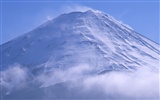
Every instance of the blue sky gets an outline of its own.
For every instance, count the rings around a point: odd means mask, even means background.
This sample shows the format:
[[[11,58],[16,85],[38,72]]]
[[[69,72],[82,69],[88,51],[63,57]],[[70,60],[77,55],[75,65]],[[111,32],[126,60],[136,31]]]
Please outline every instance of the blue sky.
[[[83,10],[87,8],[85,7],[88,7],[102,11],[112,16],[116,19],[132,27],[134,30],[148,38],[158,43],[160,43],[159,38],[160,38],[159,33],[159,1],[157,0],[136,0],[138,1],[132,0],[129,1],[125,0],[109,0],[111,1],[103,0],[62,0],[33,0],[2,0],[1,3],[1,44],[6,42],[14,38],[30,31],[46,21],[56,17],[60,14],[63,13],[78,10]]]

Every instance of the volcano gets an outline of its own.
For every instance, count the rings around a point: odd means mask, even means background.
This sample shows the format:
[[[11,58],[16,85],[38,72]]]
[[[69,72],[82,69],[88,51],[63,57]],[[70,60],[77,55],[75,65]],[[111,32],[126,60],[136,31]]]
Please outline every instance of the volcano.
[[[1,49],[1,79],[2,98],[7,99],[11,98],[22,99],[31,98],[35,99],[39,98],[48,99],[59,98],[63,99],[67,98],[72,99],[96,98],[100,99],[109,98],[113,99],[118,98],[133,98],[129,95],[117,94],[111,93],[107,94],[99,92],[93,93],[93,95],[76,91],[80,90],[74,87],[80,87],[78,86],[72,87],[73,85],[68,87],[66,85],[74,83],[76,79],[83,82],[84,78],[92,76],[96,77],[106,75],[110,75],[110,73],[125,73],[126,76],[131,73],[135,73],[140,70],[145,70],[149,71],[153,73],[159,73],[159,61],[160,51],[159,49],[160,45],[143,36],[135,31],[131,28],[124,24],[116,20],[112,17],[102,12],[95,10],[89,10],[84,12],[74,12],[63,14],[41,25],[35,29],[6,43],[0,45]],[[156,92],[151,91],[155,95],[144,96],[139,96],[136,98],[160,98],[156,89]],[[20,88],[17,88],[20,83],[21,85],[24,81],[25,85]],[[24,79],[20,77],[22,74],[26,76]],[[97,87],[92,87],[92,89]],[[21,70],[17,72],[17,70]]]

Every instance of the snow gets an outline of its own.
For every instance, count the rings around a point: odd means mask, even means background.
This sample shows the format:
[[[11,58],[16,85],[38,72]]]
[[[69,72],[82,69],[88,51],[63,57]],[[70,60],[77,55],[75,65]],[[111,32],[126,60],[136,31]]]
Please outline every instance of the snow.
[[[0,56],[2,57],[2,71],[7,70],[12,65],[16,63],[26,67],[32,76],[39,74],[41,78],[46,78],[43,74],[50,73],[49,75],[57,77],[58,78],[51,77],[51,80],[55,80],[53,82],[47,77],[48,80],[40,85],[41,88],[51,86],[68,80],[64,80],[58,79],[65,75],[69,77],[73,75],[79,76],[83,73],[80,72],[79,74],[77,68],[75,74],[70,74],[70,72],[66,72],[70,69],[74,69],[75,66],[87,66],[87,77],[89,72],[90,75],[98,75],[101,73],[112,71],[130,72],[134,72],[142,68],[157,73],[159,70],[160,51],[159,50],[160,45],[155,43],[152,41],[137,33],[132,29],[124,24],[107,15],[102,12],[94,10],[90,10],[85,12],[74,12],[66,14],[63,14],[56,18],[47,22],[35,29],[30,32],[23,35],[4,44],[0,45],[2,49]],[[60,76],[54,74],[55,70],[59,72]],[[63,72],[68,74],[62,74]],[[72,77],[75,79],[77,77]]]

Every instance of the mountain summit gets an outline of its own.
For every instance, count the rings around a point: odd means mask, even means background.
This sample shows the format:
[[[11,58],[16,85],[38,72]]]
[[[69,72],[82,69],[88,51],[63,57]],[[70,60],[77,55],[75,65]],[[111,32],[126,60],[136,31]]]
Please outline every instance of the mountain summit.
[[[159,45],[139,34],[129,27],[116,20],[110,16],[99,11],[89,10],[85,12],[73,12],[61,15],[41,25],[35,29],[2,45],[0,46],[2,49],[1,53],[2,63],[1,65],[2,67],[1,71],[8,69],[15,64],[19,64],[24,67],[28,69],[29,73],[33,76],[39,75],[43,73],[51,73],[56,70],[66,71],[75,67],[79,66],[87,66],[84,69],[88,68],[92,70],[83,71],[86,75],[99,75],[115,71],[122,72],[133,72],[139,69],[143,68],[154,72],[158,72],[159,68],[159,55],[160,57]],[[56,83],[60,83],[65,80],[56,79],[56,82],[43,83],[38,86],[43,87],[47,87],[55,84]],[[75,73],[79,73],[79,70],[74,71]],[[6,80],[1,80],[5,83]]]

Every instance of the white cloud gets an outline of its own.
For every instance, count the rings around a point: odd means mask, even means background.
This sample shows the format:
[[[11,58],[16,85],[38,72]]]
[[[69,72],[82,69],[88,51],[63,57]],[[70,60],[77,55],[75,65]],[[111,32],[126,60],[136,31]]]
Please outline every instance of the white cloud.
[[[28,70],[22,66],[18,64],[14,64],[16,65],[11,66],[6,70],[1,72],[1,85],[8,90],[8,93],[14,90],[15,89],[20,89],[25,87],[27,82],[28,74]]]
[[[43,72],[38,75],[33,75],[33,79],[28,80],[29,74],[28,70],[22,66],[18,65],[11,67],[5,71],[2,72],[2,81],[1,83],[3,87],[7,88],[9,92],[13,91],[16,89],[20,89],[25,87],[29,87],[28,82],[34,82],[35,86],[41,86],[37,88],[41,88],[45,89],[45,87],[53,86],[58,83],[63,83],[70,82],[70,84],[66,84],[67,89],[72,93],[68,93],[65,95],[70,95],[69,99],[73,97],[72,96],[73,91],[76,96],[77,94],[77,99],[81,97],[86,98],[93,97],[94,93],[94,97],[101,98],[110,98],[114,99],[118,98],[137,99],[155,99],[159,98],[159,73],[153,72],[149,70],[142,69],[138,69],[138,71],[132,72],[115,71],[107,72],[109,73],[99,75],[93,74],[94,70],[92,67],[85,64],[83,64],[78,66],[66,69],[67,70],[58,69],[60,70],[51,70],[50,72],[44,73]],[[59,91],[55,90],[53,89],[55,88],[49,88],[52,90],[48,91],[45,91],[43,95],[47,98],[46,95],[52,97],[54,90],[54,94],[59,96]],[[65,94],[68,90],[63,90],[63,86],[60,91],[61,94]],[[61,97],[57,96],[56,98],[60,98]],[[74,90],[78,90],[78,92],[76,91]]]
[[[43,84],[42,87],[45,87],[56,84],[57,83],[70,81],[71,82],[68,86],[77,90],[82,91],[79,93],[86,93],[89,95],[101,93],[107,95],[103,97],[100,98],[107,98],[108,94],[110,98],[127,98],[138,99],[142,98],[149,99],[155,99],[159,98],[159,88],[158,90],[159,84],[159,73],[149,71],[144,69],[133,72],[122,72],[114,71],[101,75],[95,75],[90,73],[93,71],[94,70],[93,68],[87,65],[79,65],[81,66],[74,67],[64,71],[57,71],[51,74],[46,76],[47,75],[43,74],[43,78],[40,79],[42,84]],[[87,74],[85,73],[89,73],[91,74]],[[50,93],[45,93],[48,94]]]
[[[106,74],[88,78],[83,81],[84,82],[83,84],[85,91],[91,91],[95,90],[92,88],[96,87],[102,92],[106,94],[106,95],[110,94],[110,95],[114,94],[116,96],[112,98],[117,98],[121,97],[123,98],[138,99],[142,98],[149,99],[154,99],[159,98],[159,88],[158,90],[159,84],[159,80],[158,73],[151,72],[145,71],[137,71],[139,72],[132,73],[114,72],[113,72]]]
[[[77,79],[79,79],[85,76],[86,76],[86,72],[90,71],[91,69],[92,68],[85,64],[83,65],[74,67],[64,70],[55,70],[54,72],[54,70],[46,74],[42,74],[35,78],[35,80],[41,83],[43,85],[40,87],[45,87],[56,84],[57,83],[69,81],[77,81]]]

